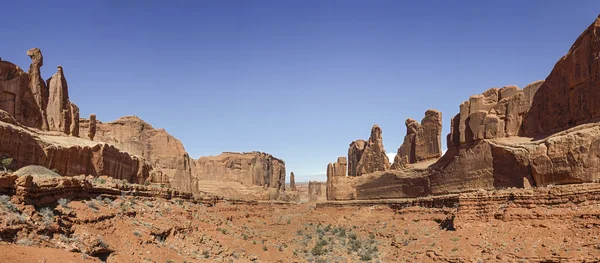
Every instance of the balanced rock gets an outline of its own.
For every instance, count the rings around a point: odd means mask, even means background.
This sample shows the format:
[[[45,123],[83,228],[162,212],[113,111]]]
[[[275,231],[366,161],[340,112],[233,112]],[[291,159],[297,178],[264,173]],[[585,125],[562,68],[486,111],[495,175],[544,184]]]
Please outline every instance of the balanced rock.
[[[48,90],[46,84],[42,78],[40,69],[43,65],[43,57],[40,48],[33,48],[29,50],[28,49],[27,54],[32,60],[28,71],[29,79],[29,87],[32,93],[36,103],[40,111],[40,115],[42,116],[42,127],[37,127],[44,130],[48,130],[48,126],[46,113],[46,109],[49,97],[48,94]]]

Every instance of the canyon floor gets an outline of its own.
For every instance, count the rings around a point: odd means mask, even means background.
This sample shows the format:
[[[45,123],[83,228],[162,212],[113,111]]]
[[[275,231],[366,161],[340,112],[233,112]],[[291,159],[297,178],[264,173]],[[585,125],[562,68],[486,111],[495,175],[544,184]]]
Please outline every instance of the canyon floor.
[[[237,204],[227,201],[221,201],[214,204],[200,204],[181,199],[129,196],[99,196],[95,198],[76,200],[60,199],[57,206],[39,207],[17,204],[8,196],[0,196],[0,253],[3,262],[361,262],[597,262],[600,258],[600,218],[600,205],[584,201],[579,205],[572,204],[540,207],[523,212],[521,208],[500,207],[503,211],[514,216],[487,220],[472,220],[479,212],[474,212],[469,220],[453,221],[460,207],[429,208],[418,206],[396,206],[388,204],[350,203],[338,202],[334,205],[309,203],[298,204],[278,202],[262,202],[251,204]]]

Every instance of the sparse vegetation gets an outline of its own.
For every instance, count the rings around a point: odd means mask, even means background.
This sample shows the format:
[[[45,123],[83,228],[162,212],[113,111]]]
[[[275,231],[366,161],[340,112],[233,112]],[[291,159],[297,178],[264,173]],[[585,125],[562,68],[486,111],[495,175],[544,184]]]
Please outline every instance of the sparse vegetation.
[[[58,199],[58,204],[63,207],[65,208],[69,208],[68,204],[70,203],[70,200],[65,198],[62,198]]]

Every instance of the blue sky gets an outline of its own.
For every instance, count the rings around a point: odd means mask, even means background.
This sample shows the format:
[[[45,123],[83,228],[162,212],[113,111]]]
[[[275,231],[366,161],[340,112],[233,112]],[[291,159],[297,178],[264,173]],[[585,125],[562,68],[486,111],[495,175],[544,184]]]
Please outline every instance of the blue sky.
[[[458,105],[470,96],[490,88],[515,84],[520,87],[546,77],[558,59],[565,54],[578,36],[600,13],[600,1],[588,1],[494,1],[239,1],[8,1],[2,5],[0,56],[27,69],[30,61],[26,54],[27,49],[39,46],[44,56],[43,77],[47,78],[56,72],[56,65],[63,65],[69,85],[70,99],[80,106],[82,117],[95,113],[102,122],[111,121],[125,115],[137,115],[157,128],[163,128],[182,141],[192,157],[218,154],[224,151],[265,151],[285,160],[288,172],[294,171],[298,181],[323,180],[327,163],[347,154],[348,143],[356,139],[367,139],[372,125],[378,123],[382,128],[386,151],[395,154],[405,135],[404,120],[409,117],[420,120],[429,107],[443,112],[443,145],[450,126],[449,119],[458,112]]]

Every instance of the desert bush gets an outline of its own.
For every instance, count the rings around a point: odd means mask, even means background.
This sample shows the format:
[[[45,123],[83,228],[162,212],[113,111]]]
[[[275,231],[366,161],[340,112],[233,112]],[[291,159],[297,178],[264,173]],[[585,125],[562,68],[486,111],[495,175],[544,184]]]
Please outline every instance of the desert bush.
[[[70,200],[65,198],[61,198],[58,200],[58,204],[63,207],[65,208],[69,208],[68,204],[70,203]]]
[[[46,226],[48,226],[53,223],[54,219],[54,214],[53,209],[52,209],[48,207],[43,207],[39,212],[42,217],[42,220]]]
[[[8,167],[10,167],[13,162],[13,158],[9,157],[1,157],[0,161],[0,165],[1,165],[4,171],[7,171]]]
[[[2,195],[1,197],[0,195],[0,205],[1,205],[6,209],[9,211],[13,212],[17,212],[18,210],[17,206],[10,201],[10,197],[6,195]]]
[[[25,223],[27,220],[25,216],[21,214],[15,213],[11,213],[6,215],[6,221],[9,225],[20,224]]]
[[[135,230],[134,229],[133,234],[137,237],[141,237],[142,235],[139,231]]]
[[[86,205],[91,209],[95,211],[98,211],[99,210],[99,206],[97,201],[93,199],[92,200],[86,201]]]
[[[327,252],[326,247],[325,249],[323,243],[319,242],[318,241],[312,249],[311,248],[311,252],[314,256],[318,256],[326,254]],[[322,241],[324,241],[323,239]],[[326,245],[326,242],[325,243]]]
[[[31,239],[27,238],[23,238],[18,240],[17,239],[16,244],[23,246],[32,246],[34,243]]]

